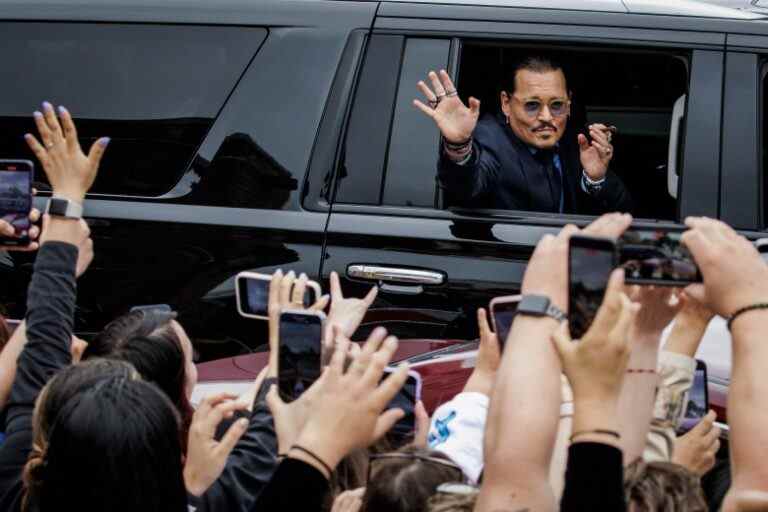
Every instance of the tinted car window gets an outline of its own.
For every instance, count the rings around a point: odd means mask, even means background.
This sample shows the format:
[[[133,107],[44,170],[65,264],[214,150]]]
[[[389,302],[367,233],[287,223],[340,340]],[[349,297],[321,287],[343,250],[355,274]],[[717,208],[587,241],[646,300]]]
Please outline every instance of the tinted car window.
[[[112,140],[92,193],[137,196],[159,196],[169,191],[185,171],[245,68],[268,34],[262,28],[85,24],[0,23],[3,40],[0,51],[0,130],[4,135],[0,141],[0,155],[5,158],[33,158],[22,139],[23,133],[34,131],[30,114],[45,100],[67,106],[75,116],[82,144],[87,147],[100,136],[110,136]],[[44,173],[39,169],[35,179],[44,182]]]

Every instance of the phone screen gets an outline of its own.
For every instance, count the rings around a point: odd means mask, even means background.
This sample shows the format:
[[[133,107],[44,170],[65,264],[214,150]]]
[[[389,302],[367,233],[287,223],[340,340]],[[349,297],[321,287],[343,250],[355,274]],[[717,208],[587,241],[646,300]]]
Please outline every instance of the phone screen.
[[[709,406],[707,380],[706,364],[698,360],[694,376],[693,383],[689,393],[689,399],[687,404],[684,418],[681,425],[681,430],[689,430],[696,426],[707,413]]]
[[[498,302],[493,305],[492,313],[497,336],[502,352],[509,334],[519,302],[520,301],[511,301],[509,302]]]
[[[279,390],[284,400],[291,401],[299,397],[319,376],[321,371],[322,333],[323,315],[319,313],[295,312],[283,312],[280,317],[279,365],[278,380]]]
[[[28,232],[31,226],[29,218],[29,214],[32,207],[32,185],[33,163],[26,161],[0,160],[0,218],[11,224],[15,229],[15,237],[6,237],[1,239],[4,244],[25,244],[29,242]]]
[[[260,278],[248,276],[238,276],[237,281],[238,291],[238,295],[240,302],[240,309],[244,314],[266,318],[268,315],[268,309],[269,289],[271,280],[268,276],[265,278]],[[315,303],[317,299],[316,291],[312,286],[307,286],[304,296],[303,303],[303,307],[308,307]]]
[[[639,284],[650,284],[671,286],[688,284],[702,281],[701,275],[690,253],[685,246],[680,243],[682,232],[654,231],[633,231],[625,233],[622,238],[620,250],[620,265],[626,270],[626,283]]]
[[[586,237],[575,236],[570,239],[569,256],[569,323],[571,336],[575,340],[581,338],[589,328],[603,300],[610,276],[615,266],[615,245],[612,240]]]
[[[398,421],[389,433],[389,437],[398,444],[413,438],[416,425],[415,422],[415,403],[420,400],[421,386],[421,380],[418,374],[411,372],[404,386],[392,400],[388,405],[386,409],[400,408],[405,412],[405,416]],[[383,375],[383,379],[388,377],[393,370],[388,368]]]

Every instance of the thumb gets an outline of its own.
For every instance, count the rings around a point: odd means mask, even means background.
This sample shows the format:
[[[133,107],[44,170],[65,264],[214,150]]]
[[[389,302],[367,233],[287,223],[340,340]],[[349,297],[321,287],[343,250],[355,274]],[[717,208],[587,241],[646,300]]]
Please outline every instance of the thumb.
[[[577,138],[580,150],[583,151],[587,150],[590,146],[588,140],[586,136],[582,134],[579,134]]]
[[[104,153],[111,139],[107,137],[102,137],[95,142],[91,147],[89,153],[88,158],[90,162],[94,169],[98,169],[100,163]]]
[[[552,335],[552,339],[561,362],[565,361],[567,359],[568,355],[573,348],[573,342],[571,338],[567,323],[563,322],[557,330]]]
[[[373,437],[365,442],[370,444],[384,436],[388,432],[389,432],[398,421],[405,416],[405,412],[399,408],[393,408],[395,409],[390,409],[381,414],[377,420],[373,433]]]
[[[239,440],[246,431],[250,422],[245,418],[241,418],[232,424],[220,442],[217,449],[218,455],[226,458],[233,449]]]
[[[427,443],[430,427],[430,418],[421,400],[415,403],[414,413],[416,420],[416,427],[413,444],[415,446],[423,448],[427,448]]]
[[[469,97],[469,107],[472,115],[475,116],[479,116],[480,110],[480,104],[481,104],[479,100],[473,97]]]
[[[716,413],[711,409],[692,430],[695,430],[698,434],[703,436],[709,432],[712,428],[714,422],[716,418]]]
[[[271,412],[273,416],[277,416],[281,409],[285,404],[279,395],[277,387],[275,384],[272,384],[265,398],[267,405]]]

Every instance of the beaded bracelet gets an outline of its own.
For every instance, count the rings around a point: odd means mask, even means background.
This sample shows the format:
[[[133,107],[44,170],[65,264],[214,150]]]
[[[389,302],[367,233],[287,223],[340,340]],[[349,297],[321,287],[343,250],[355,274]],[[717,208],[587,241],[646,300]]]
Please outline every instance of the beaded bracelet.
[[[658,370],[654,369],[633,369],[631,368],[626,370],[627,373],[646,374],[656,374]]]
[[[744,307],[739,309],[728,318],[727,323],[727,327],[730,332],[733,323],[738,317],[745,313],[756,310],[768,309],[768,303],[757,303],[752,305]]]

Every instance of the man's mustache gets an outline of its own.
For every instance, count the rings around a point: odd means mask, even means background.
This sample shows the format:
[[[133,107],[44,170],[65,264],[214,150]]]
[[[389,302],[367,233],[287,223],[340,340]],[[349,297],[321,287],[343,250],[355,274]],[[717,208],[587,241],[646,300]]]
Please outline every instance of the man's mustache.
[[[554,125],[547,123],[543,123],[533,129],[534,132],[537,132],[542,131],[546,129],[550,129],[556,131],[557,131],[557,129]]]

